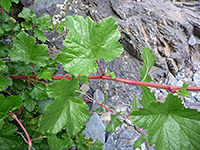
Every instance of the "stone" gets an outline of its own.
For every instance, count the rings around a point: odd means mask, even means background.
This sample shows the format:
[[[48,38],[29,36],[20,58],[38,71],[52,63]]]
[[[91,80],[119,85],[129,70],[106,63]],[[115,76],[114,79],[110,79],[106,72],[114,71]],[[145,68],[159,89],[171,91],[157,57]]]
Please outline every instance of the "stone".
[[[88,138],[90,137],[94,139],[95,140],[99,140],[103,143],[105,143],[105,130],[106,128],[99,116],[98,114],[92,114],[90,119],[86,125],[86,127],[84,131],[86,133],[86,137]]]
[[[109,135],[107,140],[105,144],[104,145],[103,150],[115,150],[116,146],[115,147],[113,136],[111,135]]]
[[[119,139],[132,139],[134,135],[134,132],[129,130],[124,130],[120,132],[118,136]]]
[[[193,35],[191,35],[190,40],[189,38],[188,44],[192,46],[196,44],[197,42],[197,41]]]
[[[193,78],[194,82],[196,85],[196,86],[200,86],[200,71],[195,73]]]
[[[96,91],[94,93],[94,100],[99,103],[102,104],[104,102],[105,98],[105,97],[102,91],[98,89],[96,89]],[[93,104],[91,112],[92,111],[94,111],[100,107],[99,105],[95,104]]]
[[[168,84],[173,86],[176,85],[177,81],[177,80],[169,71],[168,77],[169,81],[168,79]]]

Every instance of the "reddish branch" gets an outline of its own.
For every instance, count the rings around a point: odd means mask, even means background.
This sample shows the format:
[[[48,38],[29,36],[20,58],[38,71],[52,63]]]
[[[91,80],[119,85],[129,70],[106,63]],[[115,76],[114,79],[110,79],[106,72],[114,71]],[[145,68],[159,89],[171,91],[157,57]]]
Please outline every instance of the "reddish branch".
[[[32,141],[28,133],[22,124],[18,119],[16,115],[11,111],[10,112],[10,113],[13,117],[18,123],[19,124],[26,135],[28,139],[29,149],[30,150],[31,150],[32,142]]]
[[[5,21],[3,8],[1,8],[2,13],[3,21]]]
[[[34,64],[32,62],[32,67],[34,71],[35,75],[37,75],[36,71],[34,67]]]
[[[102,75],[106,75],[105,74],[97,60],[96,61],[96,62],[102,73]]]
[[[116,81],[125,83],[129,84],[145,86],[158,88],[163,89],[170,90],[168,91],[173,91],[178,90],[182,88],[181,86],[172,86],[159,84],[153,83],[143,82],[139,81],[131,80],[120,78],[111,79],[113,78],[111,77],[109,77],[101,75],[99,76],[88,76],[88,79],[100,79]],[[11,75],[7,77],[13,78],[24,79],[28,79],[28,77],[27,76]],[[70,81],[71,77],[56,76],[52,76],[52,79],[55,80],[60,80],[64,78],[69,79]],[[200,87],[187,87],[186,91],[200,91]],[[38,79],[37,76],[29,76],[29,78]]]
[[[103,107],[104,108],[113,113],[117,114],[117,112],[116,112],[101,104],[97,102],[95,102],[86,98],[83,98],[83,100],[91,102]],[[141,128],[137,127],[144,135],[148,138],[148,136]],[[129,116],[128,116],[121,114],[120,115],[130,120]]]

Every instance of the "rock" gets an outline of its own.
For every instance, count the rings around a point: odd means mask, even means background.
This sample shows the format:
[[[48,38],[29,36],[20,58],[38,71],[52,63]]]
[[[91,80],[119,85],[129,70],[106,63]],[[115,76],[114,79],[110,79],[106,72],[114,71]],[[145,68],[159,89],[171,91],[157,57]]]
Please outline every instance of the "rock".
[[[191,35],[190,40],[189,38],[188,44],[192,46],[196,44],[197,42],[197,41],[193,35]]]
[[[109,135],[107,140],[105,144],[104,145],[103,150],[115,150],[116,146],[115,147],[113,136],[111,135]]]
[[[118,136],[119,139],[132,139],[134,135],[134,132],[129,130],[124,130],[120,132]]]
[[[105,143],[105,130],[106,128],[99,116],[98,114],[92,114],[90,119],[86,125],[86,127],[84,131],[86,133],[86,137],[88,138],[90,137],[94,139],[95,140],[99,140],[103,143]]]
[[[200,71],[195,73],[193,78],[194,82],[196,85],[196,86],[200,86]]]
[[[104,102],[105,98],[105,97],[102,91],[98,89],[97,88],[94,94],[94,100],[99,103],[102,104]],[[99,105],[95,104],[93,104],[91,112],[92,111],[94,111],[100,107]]]
[[[168,77],[169,81],[168,79],[168,84],[173,86],[176,85],[177,81],[177,80],[169,71]]]

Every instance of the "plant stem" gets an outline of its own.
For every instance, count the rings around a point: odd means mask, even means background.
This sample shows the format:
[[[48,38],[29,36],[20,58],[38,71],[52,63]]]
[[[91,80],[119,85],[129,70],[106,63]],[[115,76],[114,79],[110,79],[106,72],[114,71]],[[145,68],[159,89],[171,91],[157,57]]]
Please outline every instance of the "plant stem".
[[[31,150],[32,144],[31,138],[30,137],[28,133],[22,124],[18,119],[16,115],[11,111],[10,112],[10,113],[13,117],[18,123],[19,124],[26,135],[28,139],[29,149],[30,150]]]
[[[36,70],[35,72],[34,64],[32,62],[32,67],[34,71],[35,75],[37,75]]]
[[[171,91],[175,90],[179,90],[183,87],[179,86],[172,86],[159,84],[153,83],[143,82],[139,81],[131,80],[120,78],[111,79],[113,78],[111,77],[110,77],[99,75],[101,76],[88,76],[88,79],[100,79],[116,81],[125,83],[130,84],[144,86],[153,87],[157,88],[164,89]],[[66,79],[70,80],[72,78],[70,77],[56,76],[52,76],[52,79],[55,80],[60,80],[65,78]],[[7,77],[13,78],[24,79],[28,79],[28,77],[26,76],[11,75]],[[200,91],[200,87],[187,87],[186,91]],[[29,76],[29,78],[38,79],[37,76]]]
[[[106,75],[105,74],[97,60],[96,61],[96,62],[102,73],[102,75]]]
[[[3,8],[1,8],[3,20],[5,23],[4,12]]]

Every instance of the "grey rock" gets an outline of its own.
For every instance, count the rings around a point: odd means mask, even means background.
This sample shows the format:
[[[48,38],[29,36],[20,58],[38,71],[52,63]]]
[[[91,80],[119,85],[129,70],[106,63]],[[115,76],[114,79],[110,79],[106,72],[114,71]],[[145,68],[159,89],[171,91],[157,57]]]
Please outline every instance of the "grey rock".
[[[190,40],[189,38],[188,44],[192,46],[196,44],[197,42],[197,41],[193,35],[191,35]]]
[[[86,137],[90,138],[88,137],[90,137],[96,140],[99,140],[103,143],[105,143],[105,131],[104,131],[106,127],[105,126],[100,118],[98,114],[92,114],[91,118],[90,119],[86,125],[85,131],[84,132],[86,133]]]
[[[124,150],[128,150],[132,148],[133,150],[133,146],[125,139],[119,139],[117,142],[117,149]]]
[[[120,132],[118,136],[119,139],[132,139],[134,135],[134,132],[129,130],[124,130]]]
[[[115,150],[116,146],[115,147],[113,136],[111,135],[109,135],[107,140],[105,144],[104,143],[104,147],[103,150]]]
[[[105,97],[102,91],[98,89],[96,89],[96,91],[94,93],[94,100],[99,103],[102,104],[104,102],[105,98]],[[99,105],[95,104],[93,104],[91,112],[92,111],[94,111],[100,107]]]
[[[174,85],[172,86],[176,85],[177,81],[177,80],[169,71],[168,78],[169,78],[168,83],[170,85]]]
[[[200,71],[195,73],[193,78],[194,82],[196,85],[196,86],[200,86]]]

